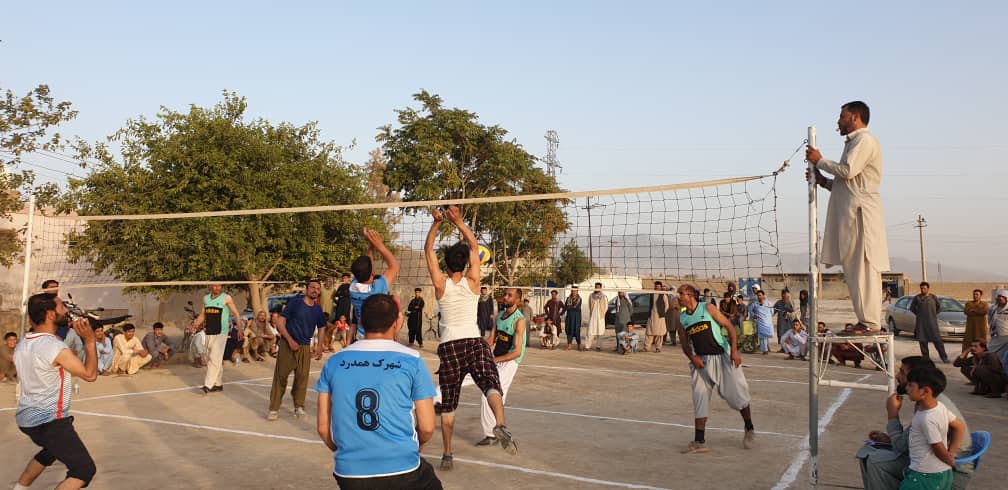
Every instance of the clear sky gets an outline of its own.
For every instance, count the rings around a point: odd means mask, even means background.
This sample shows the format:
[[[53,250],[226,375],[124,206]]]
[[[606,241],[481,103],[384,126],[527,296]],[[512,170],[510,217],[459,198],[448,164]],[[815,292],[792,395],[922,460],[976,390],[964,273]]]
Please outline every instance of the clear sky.
[[[117,130],[127,118],[154,114],[161,105],[182,110],[189,104],[212,105],[226,88],[248,97],[251,112],[275,122],[319,121],[326,137],[342,144],[358,143],[346,157],[363,163],[379,126],[394,121],[394,110],[411,104],[411,95],[422,88],[440,94],[448,105],[473,110],[486,123],[501,124],[533,154],[544,155],[546,129],[560,132],[561,186],[573,190],[681,182],[771,172],[801,143],[808,125],[818,126],[820,148],[827,157],[838,159],[842,144],[835,122],[841,103],[860,98],[872,107],[871,129],[882,141],[884,158],[883,195],[892,256],[917,258],[917,231],[909,224],[921,213],[927,218],[928,261],[1008,273],[1008,264],[1000,257],[1008,236],[998,212],[1008,204],[1008,174],[1003,157],[1008,148],[1006,2],[774,2],[593,2],[589,1],[431,2],[9,2],[4,6],[0,45],[0,86],[22,93],[39,83],[48,83],[56,97],[72,101],[81,115],[63,131],[94,141]],[[780,180],[781,236],[784,252],[806,251],[806,199],[800,165],[795,165]],[[39,156],[28,161],[60,171],[81,173],[71,163]],[[63,174],[35,167],[43,178],[60,179]]]

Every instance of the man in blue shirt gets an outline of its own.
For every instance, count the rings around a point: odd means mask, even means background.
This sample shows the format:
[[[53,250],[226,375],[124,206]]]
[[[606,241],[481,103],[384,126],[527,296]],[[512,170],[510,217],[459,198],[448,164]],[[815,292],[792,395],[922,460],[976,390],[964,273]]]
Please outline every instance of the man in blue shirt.
[[[401,324],[398,305],[390,295],[374,293],[364,301],[361,308],[362,323],[366,337],[328,358],[316,387],[318,394],[318,433],[325,444],[334,454],[335,465],[333,473],[341,489],[387,488],[441,489],[442,485],[430,464],[420,457],[422,446],[432,438],[435,427],[434,399],[435,389],[431,376],[419,353],[396,342]]]
[[[304,297],[290,299],[282,312],[276,326],[283,340],[278,342],[278,352],[272,384],[269,409],[267,420],[273,421],[278,419],[283,396],[286,390],[288,376],[294,370],[294,382],[291,392],[294,403],[294,415],[299,418],[305,414],[304,407],[312,357],[310,345],[317,328],[325,328],[328,318],[320,306],[321,283],[316,280],[308,281]]]
[[[769,341],[774,335],[774,331],[773,318],[774,308],[766,297],[765,292],[757,286],[752,286],[756,293],[756,300],[749,305],[749,317],[754,321],[759,339],[761,352],[766,356],[769,352]]]

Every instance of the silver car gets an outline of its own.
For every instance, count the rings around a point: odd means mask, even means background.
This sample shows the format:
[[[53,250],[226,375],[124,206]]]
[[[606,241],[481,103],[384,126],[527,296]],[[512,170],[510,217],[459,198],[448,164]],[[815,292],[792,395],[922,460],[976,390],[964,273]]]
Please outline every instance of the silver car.
[[[938,316],[938,325],[940,334],[944,337],[963,337],[965,333],[966,318],[964,310],[964,305],[957,300],[949,297],[939,296],[941,310]],[[910,307],[914,296],[904,296],[886,307],[886,319],[889,330],[898,335],[902,332],[915,332],[916,324],[916,318]]]

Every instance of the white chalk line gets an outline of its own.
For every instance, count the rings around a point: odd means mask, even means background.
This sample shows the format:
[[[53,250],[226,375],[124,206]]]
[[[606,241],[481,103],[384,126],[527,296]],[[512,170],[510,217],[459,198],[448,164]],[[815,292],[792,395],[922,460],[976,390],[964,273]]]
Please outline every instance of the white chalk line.
[[[625,488],[653,490],[672,490],[662,487],[658,487],[642,484],[627,483],[583,477],[579,476],[542,470],[527,468],[518,466],[479,460],[473,460],[465,458],[453,457],[453,461],[458,461],[473,464],[495,468],[512,470],[530,474],[566,479],[587,483]],[[436,460],[438,456],[423,454],[424,457]]]
[[[797,478],[800,471],[810,457],[810,448],[809,437],[807,434],[802,440],[799,453],[792,462],[779,481],[773,488],[773,490],[783,490],[789,487]],[[820,419],[817,430],[820,436],[824,433],[826,428],[831,422],[837,411],[847,400],[852,392],[851,388],[844,388],[839,394]],[[863,375],[857,382],[862,382],[872,375]]]
[[[619,370],[600,368],[586,368],[555,366],[522,364],[522,368],[534,368],[586,372],[594,374],[604,373],[624,375],[629,374],[647,376],[656,376],[686,378],[691,378],[691,376],[686,374],[682,374],[658,372]],[[807,381],[780,380],[776,379],[756,379],[747,377],[747,381],[754,382],[760,382],[784,384],[808,385]]]
[[[97,400],[120,398],[135,396],[156,394],[183,391],[196,390],[204,385],[197,385],[173,388],[150,390],[135,392],[129,392],[114,394],[96,396],[77,399],[71,399],[71,404]],[[226,384],[239,384],[247,382],[264,380],[268,379],[273,380],[272,376],[267,377],[251,378],[243,380],[230,381]],[[0,412],[12,411],[17,409],[17,407],[5,407],[0,409]],[[309,372],[309,374],[315,374],[321,372],[318,370]]]
[[[151,423],[202,430],[291,441],[304,443],[322,445],[320,440],[306,438],[227,428],[139,417],[81,411],[75,411],[75,414]],[[464,463],[517,471],[530,474],[545,476],[601,485],[625,488],[653,490],[670,490],[665,488],[647,485],[612,481],[579,476],[543,470],[539,470],[512,465],[455,457],[454,461]],[[436,460],[438,456],[423,454],[424,457]]]
[[[558,411],[520,407],[509,405],[505,406],[506,411],[518,411],[542,414],[586,418],[598,420],[656,425],[681,428],[692,430],[696,427],[692,425],[669,422],[625,418],[601,415],[587,414],[574,412]],[[803,435],[768,431],[757,431],[757,434],[795,438],[799,438]],[[745,429],[710,427],[705,430],[714,431],[735,432],[740,433]],[[256,383],[242,382],[237,384],[248,386],[271,387],[271,385]],[[481,403],[461,402],[458,405],[479,407]],[[309,389],[309,392],[315,392],[315,389]]]

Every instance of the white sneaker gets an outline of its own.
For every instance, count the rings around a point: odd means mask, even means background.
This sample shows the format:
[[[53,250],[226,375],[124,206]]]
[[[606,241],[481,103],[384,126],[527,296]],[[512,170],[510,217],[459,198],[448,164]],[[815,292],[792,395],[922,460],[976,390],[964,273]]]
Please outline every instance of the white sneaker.
[[[269,421],[274,421],[278,420],[279,416],[278,411],[269,411],[266,419]]]
[[[294,416],[298,418],[299,418],[305,415],[305,411],[304,408],[300,407],[296,407],[294,410]]]

